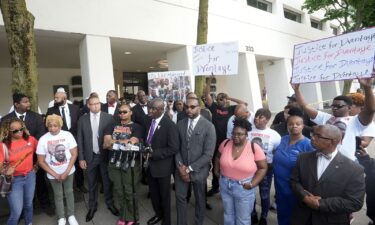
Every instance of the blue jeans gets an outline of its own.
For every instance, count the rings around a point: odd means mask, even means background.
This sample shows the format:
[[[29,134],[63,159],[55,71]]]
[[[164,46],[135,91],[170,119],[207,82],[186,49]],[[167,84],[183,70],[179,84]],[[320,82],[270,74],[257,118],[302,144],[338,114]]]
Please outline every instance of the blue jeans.
[[[7,196],[8,201],[10,209],[10,215],[7,222],[7,225],[17,225],[20,216],[23,210],[24,214],[25,225],[32,224],[33,210],[33,199],[34,195],[35,187],[36,176],[34,171],[32,170],[25,176],[17,176],[13,178],[12,185],[12,191]]]
[[[238,181],[230,179],[221,175],[219,182],[220,186],[220,193],[222,198],[224,209],[224,225],[251,225],[251,219],[250,214],[251,214],[255,199],[255,188],[247,190],[243,188],[243,183],[251,182],[252,178],[248,178],[241,181]]]
[[[259,184],[259,192],[261,200],[261,218],[267,219],[265,218],[267,218],[270,206],[270,193],[273,175],[273,169],[271,168],[269,168],[265,176]],[[256,208],[255,206],[256,202],[254,202],[254,206],[253,210],[252,215],[253,216],[257,215]]]

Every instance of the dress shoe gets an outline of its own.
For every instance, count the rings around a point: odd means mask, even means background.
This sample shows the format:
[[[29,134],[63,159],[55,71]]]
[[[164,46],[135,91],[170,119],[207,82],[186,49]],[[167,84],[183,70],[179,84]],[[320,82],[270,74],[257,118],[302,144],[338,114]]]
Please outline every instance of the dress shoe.
[[[211,189],[211,190],[207,192],[207,197],[211,197],[216,194],[220,192],[219,191],[218,189]]]
[[[152,225],[156,224],[162,220],[162,217],[155,216],[151,218],[147,221],[147,223],[148,225]]]
[[[259,223],[259,225],[267,225],[267,220],[264,218],[260,218]]]
[[[116,208],[112,205],[110,206],[108,206],[108,208],[114,216],[119,216],[119,212],[117,208]]]
[[[207,202],[206,203],[206,209],[208,210],[212,210],[212,206]]]
[[[86,187],[85,186],[82,186],[77,188],[80,192],[84,193],[88,193],[88,191]]]
[[[94,216],[96,211],[98,210],[96,209],[89,209],[89,210],[86,216],[86,222],[88,222],[92,220]]]
[[[253,225],[258,224],[259,221],[257,215],[252,215],[251,218],[251,222],[252,220],[251,224]]]

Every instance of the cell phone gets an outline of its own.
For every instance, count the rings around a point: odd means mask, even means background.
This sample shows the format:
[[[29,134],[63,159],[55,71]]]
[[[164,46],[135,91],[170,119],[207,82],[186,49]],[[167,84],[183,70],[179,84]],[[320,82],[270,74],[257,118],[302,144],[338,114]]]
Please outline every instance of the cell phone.
[[[362,149],[361,148],[361,141],[362,141],[361,137],[357,136],[355,137],[356,143],[356,150]]]

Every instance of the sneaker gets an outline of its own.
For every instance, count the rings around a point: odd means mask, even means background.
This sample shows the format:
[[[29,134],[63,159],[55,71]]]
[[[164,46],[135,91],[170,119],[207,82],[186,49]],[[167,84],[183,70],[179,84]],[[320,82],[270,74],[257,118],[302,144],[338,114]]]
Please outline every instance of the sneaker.
[[[267,225],[267,220],[264,218],[260,218],[259,225]]]
[[[123,220],[118,220],[117,223],[117,225],[125,225],[127,223]]]
[[[70,225],[79,225],[74,215],[70,215],[72,216],[69,216],[68,220],[69,224]]]
[[[354,216],[352,212],[349,216],[350,222],[351,225],[354,221]]]
[[[66,225],[66,219],[64,218],[60,218],[58,221],[58,225]]]
[[[257,215],[252,215],[251,218],[251,224],[254,225],[258,223],[259,221]]]

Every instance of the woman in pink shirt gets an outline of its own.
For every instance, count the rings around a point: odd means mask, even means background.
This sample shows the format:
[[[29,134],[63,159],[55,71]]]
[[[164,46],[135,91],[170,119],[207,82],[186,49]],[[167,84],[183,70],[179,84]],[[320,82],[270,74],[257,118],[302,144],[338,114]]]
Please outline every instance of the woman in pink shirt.
[[[247,139],[248,132],[251,130],[251,124],[245,119],[237,119],[233,122],[234,126],[231,139],[224,140],[221,144],[215,161],[216,167],[215,173],[220,176],[220,191],[224,207],[224,225],[232,225],[251,224],[251,211],[252,213],[255,197],[255,191],[254,189],[263,178],[267,171],[267,165],[266,158],[263,151],[257,144],[253,144]]]

